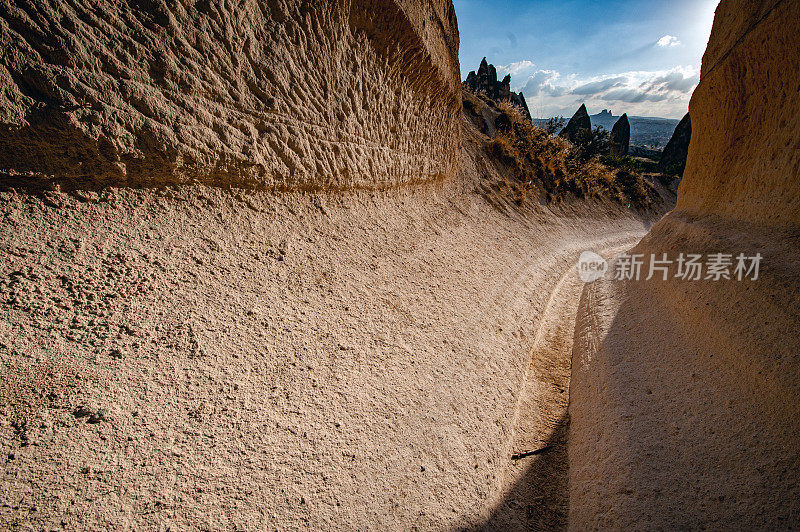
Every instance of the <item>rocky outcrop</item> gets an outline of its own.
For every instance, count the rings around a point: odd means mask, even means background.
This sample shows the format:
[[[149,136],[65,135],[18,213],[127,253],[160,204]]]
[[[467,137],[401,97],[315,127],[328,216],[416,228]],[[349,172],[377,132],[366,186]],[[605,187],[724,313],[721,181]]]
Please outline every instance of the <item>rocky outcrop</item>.
[[[623,114],[621,118],[614,124],[610,134],[610,147],[612,155],[621,156],[628,156],[630,140],[630,125],[627,114]]]
[[[569,121],[559,134],[560,137],[565,138],[574,143],[582,133],[591,131],[591,121],[584,103],[578,110]]]
[[[510,90],[511,76],[507,75],[499,82],[497,78],[497,72],[495,66],[487,62],[484,57],[477,72],[471,70],[463,84],[467,88],[488,98],[497,101],[509,101],[521,110],[526,117],[531,117],[525,98],[522,92],[516,93]]]
[[[27,182],[47,178],[137,184],[200,182],[279,188],[317,189],[392,186],[455,175],[459,145],[461,93],[459,85],[458,33],[452,1],[358,0],[324,3],[293,0],[274,2],[247,0],[237,3],[132,1],[127,3],[38,0],[0,4],[0,41],[5,52],[0,60],[0,174]]]
[[[662,173],[672,175],[683,175],[686,166],[690,143],[692,135],[692,127],[690,115],[686,114],[676,128],[670,140],[662,153],[659,163],[659,168]]]

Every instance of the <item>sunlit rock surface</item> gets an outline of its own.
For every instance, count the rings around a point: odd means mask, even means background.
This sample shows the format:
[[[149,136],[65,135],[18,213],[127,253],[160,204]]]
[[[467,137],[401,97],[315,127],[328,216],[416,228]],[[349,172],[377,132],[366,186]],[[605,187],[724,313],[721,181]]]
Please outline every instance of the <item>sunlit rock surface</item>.
[[[188,181],[279,188],[378,188],[453,176],[459,143],[460,97],[456,16],[450,1],[419,2],[407,0],[320,2],[289,0],[269,2],[247,0],[238,3],[133,1],[118,3],[70,0],[0,3],[0,41],[5,52],[0,62],[0,174],[29,181],[49,177],[98,183],[152,184]]]

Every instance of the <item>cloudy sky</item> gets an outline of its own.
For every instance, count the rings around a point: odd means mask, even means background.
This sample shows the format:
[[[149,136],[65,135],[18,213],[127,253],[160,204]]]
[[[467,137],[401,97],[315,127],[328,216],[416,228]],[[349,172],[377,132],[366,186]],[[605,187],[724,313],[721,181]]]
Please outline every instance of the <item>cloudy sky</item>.
[[[461,37],[460,59],[463,79],[470,70],[475,70],[484,56],[497,67],[499,75],[512,74],[512,90],[523,90],[534,117],[570,116],[585,102],[591,115],[609,107],[616,116],[626,112],[630,115],[680,118],[687,112],[690,95],[698,82],[701,58],[709,37],[717,0],[454,0]]]

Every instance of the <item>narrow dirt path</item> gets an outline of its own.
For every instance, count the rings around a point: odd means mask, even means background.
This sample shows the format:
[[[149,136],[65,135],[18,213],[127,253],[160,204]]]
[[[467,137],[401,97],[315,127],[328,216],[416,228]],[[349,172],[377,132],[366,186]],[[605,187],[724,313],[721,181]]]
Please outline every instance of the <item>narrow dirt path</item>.
[[[569,391],[571,368],[571,358],[576,317],[584,284],[577,274],[576,262],[571,264],[558,281],[550,295],[535,335],[529,366],[522,382],[514,415],[513,430],[504,444],[504,456],[508,458],[492,501],[493,514],[487,523],[486,529],[524,530],[549,530],[566,527],[568,510],[567,459],[567,442]],[[643,235],[629,232],[596,242],[586,248],[609,258],[633,247]]]

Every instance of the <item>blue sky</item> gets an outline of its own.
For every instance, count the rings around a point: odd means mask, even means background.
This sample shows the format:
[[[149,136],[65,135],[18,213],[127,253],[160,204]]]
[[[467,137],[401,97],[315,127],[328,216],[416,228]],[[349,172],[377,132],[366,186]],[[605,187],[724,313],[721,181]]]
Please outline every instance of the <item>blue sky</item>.
[[[680,118],[687,112],[689,99],[699,80],[701,58],[706,46],[718,0],[454,0],[461,37],[460,57],[463,79],[470,70],[476,70],[483,56],[498,67],[498,74],[512,73],[512,90],[523,90],[532,113],[535,117],[571,116],[581,103],[586,103],[591,115],[609,107],[616,116],[626,112],[630,115]]]

